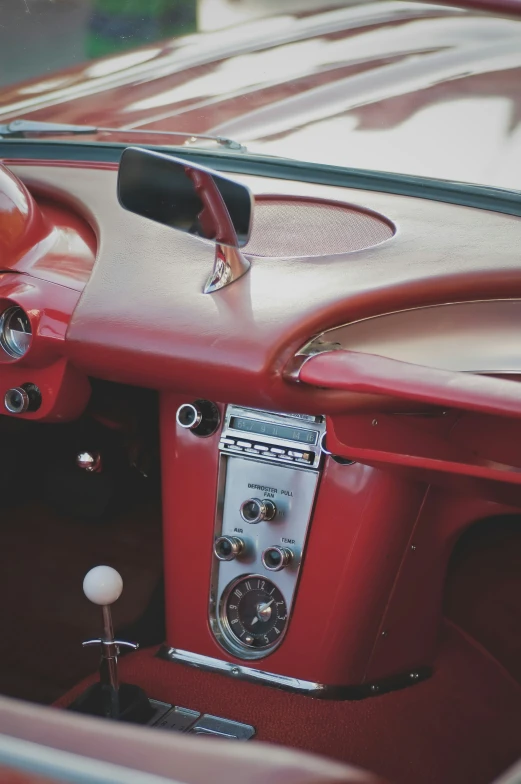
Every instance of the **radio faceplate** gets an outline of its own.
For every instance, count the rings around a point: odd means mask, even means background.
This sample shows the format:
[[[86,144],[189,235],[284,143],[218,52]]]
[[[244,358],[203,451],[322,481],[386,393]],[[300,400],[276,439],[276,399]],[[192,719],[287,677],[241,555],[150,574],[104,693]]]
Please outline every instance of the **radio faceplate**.
[[[249,455],[263,461],[269,461],[309,468],[319,469],[321,456],[321,444],[325,429],[325,418],[321,416],[276,413],[245,408],[229,404],[226,413],[219,448],[225,453]]]
[[[228,406],[220,447],[219,481],[210,603],[210,620],[213,633],[221,645],[238,658],[257,659],[268,655],[284,638],[292,608],[319,476],[320,444],[326,426],[322,417],[287,415]],[[307,447],[299,447],[306,439]]]

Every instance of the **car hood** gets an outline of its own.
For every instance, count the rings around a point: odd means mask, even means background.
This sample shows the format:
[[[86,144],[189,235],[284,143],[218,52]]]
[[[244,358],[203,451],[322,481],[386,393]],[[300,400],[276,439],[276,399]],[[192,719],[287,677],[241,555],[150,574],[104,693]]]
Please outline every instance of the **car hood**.
[[[285,14],[211,33],[199,33],[90,62],[70,70],[7,88],[0,97],[0,123],[16,117],[90,125],[224,135],[242,142],[251,152],[295,158],[315,162],[423,175],[520,189],[521,175],[521,23],[455,8],[403,2],[383,2],[350,5],[309,14]],[[168,142],[168,138],[151,137],[149,141]]]

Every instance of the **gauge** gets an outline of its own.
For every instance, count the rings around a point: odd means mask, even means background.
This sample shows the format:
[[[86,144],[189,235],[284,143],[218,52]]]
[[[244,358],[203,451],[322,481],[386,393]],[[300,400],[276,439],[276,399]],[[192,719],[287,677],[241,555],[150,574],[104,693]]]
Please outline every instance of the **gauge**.
[[[0,343],[5,352],[13,358],[18,359],[25,355],[29,348],[32,334],[31,324],[28,315],[22,308],[17,306],[6,309],[0,318]]]
[[[221,609],[221,622],[227,636],[235,643],[250,649],[262,649],[274,646],[282,638],[288,619],[287,607],[283,595],[273,582],[258,575],[246,575],[232,582],[224,593]]]

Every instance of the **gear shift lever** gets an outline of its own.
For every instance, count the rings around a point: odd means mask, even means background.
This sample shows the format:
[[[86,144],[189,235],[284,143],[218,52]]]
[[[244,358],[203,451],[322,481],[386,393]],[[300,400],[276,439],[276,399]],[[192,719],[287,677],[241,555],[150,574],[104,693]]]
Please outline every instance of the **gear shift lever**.
[[[83,647],[101,645],[100,682],[91,687],[69,707],[74,710],[114,719],[137,722],[146,722],[150,716],[152,709],[146,695],[139,687],[128,684],[119,684],[117,663],[121,646],[135,650],[139,649],[139,644],[114,639],[111,605],[120,597],[123,589],[123,582],[120,574],[110,566],[97,566],[89,571],[84,578],[83,589],[85,596],[93,603],[101,606],[103,619],[103,637],[89,640],[82,643]]]
[[[123,646],[136,650],[140,648],[138,644],[114,639],[112,616],[110,607],[121,595],[123,588],[123,582],[119,573],[114,569],[108,566],[99,566],[90,570],[84,578],[83,589],[85,596],[93,603],[101,606],[103,617],[103,638],[90,639],[82,643],[83,647],[101,645],[100,679],[102,696],[104,703],[104,714],[111,718],[119,718],[120,713],[119,698],[119,687],[117,667],[119,648]]]

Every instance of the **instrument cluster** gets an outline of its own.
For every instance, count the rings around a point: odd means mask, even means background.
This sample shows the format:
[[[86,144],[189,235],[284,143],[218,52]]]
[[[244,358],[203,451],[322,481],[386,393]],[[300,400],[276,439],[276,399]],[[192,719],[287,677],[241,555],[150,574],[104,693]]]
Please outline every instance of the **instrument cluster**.
[[[13,417],[51,421],[65,421],[76,418],[82,413],[89,399],[90,387],[87,376],[71,364],[65,355],[65,337],[71,316],[79,296],[79,292],[39,279],[14,273],[5,273],[0,280],[0,413]]]
[[[0,317],[0,345],[6,354],[13,359],[19,359],[25,355],[30,347],[32,335],[32,327],[28,314],[20,307],[15,305],[4,310]]]

